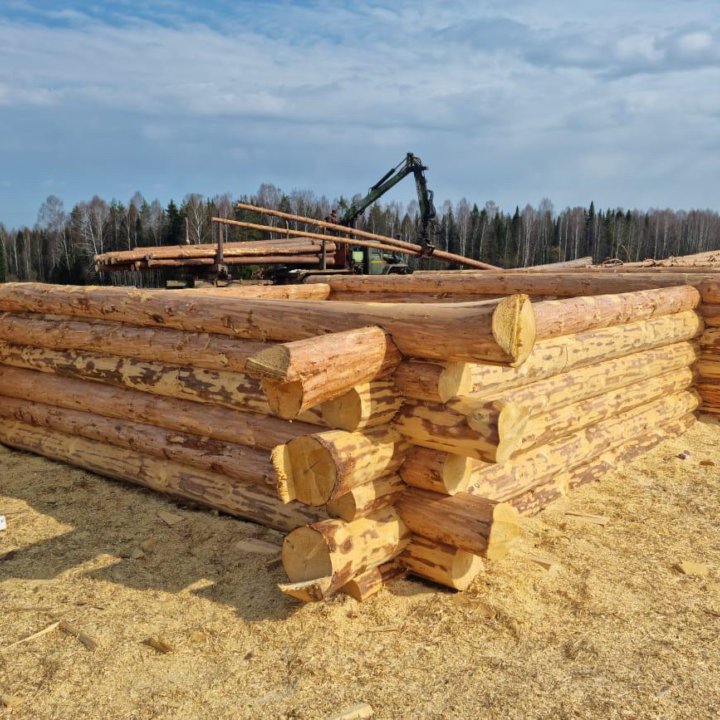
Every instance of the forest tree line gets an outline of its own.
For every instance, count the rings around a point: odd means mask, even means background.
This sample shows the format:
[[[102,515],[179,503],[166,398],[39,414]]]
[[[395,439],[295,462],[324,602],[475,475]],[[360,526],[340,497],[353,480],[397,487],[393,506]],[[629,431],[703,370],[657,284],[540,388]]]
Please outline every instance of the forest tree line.
[[[557,212],[549,199],[507,213],[490,200],[481,206],[464,198],[456,203],[446,202],[439,208],[433,236],[436,247],[504,267],[521,267],[592,256],[596,263],[611,258],[630,261],[702,252],[720,247],[720,214],[710,210],[649,210],[597,209],[592,202],[588,207],[569,207]],[[216,242],[221,231],[226,242],[268,238],[266,233],[211,223],[211,217],[247,220],[304,229],[303,226],[239,210],[230,194],[206,198],[196,193],[187,194],[180,204],[146,200],[138,191],[127,203],[105,200],[97,196],[66,211],[62,200],[52,195],[41,206],[34,227],[8,228],[0,223],[0,281],[13,280],[81,284],[110,282],[110,278],[97,276],[92,259],[97,254],[146,246]],[[419,242],[419,217],[417,201],[406,204],[393,201],[373,205],[355,225],[362,229],[411,242]],[[335,207],[341,215],[348,202],[342,198],[336,201],[303,190],[286,194],[273,185],[263,183],[255,194],[236,199],[300,215],[323,218]],[[159,278],[147,277],[142,282],[152,285]]]

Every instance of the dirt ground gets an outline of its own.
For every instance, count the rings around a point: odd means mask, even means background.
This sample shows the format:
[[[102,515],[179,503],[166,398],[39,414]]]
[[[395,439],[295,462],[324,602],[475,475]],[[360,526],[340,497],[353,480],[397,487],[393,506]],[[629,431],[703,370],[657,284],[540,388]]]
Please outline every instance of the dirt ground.
[[[0,534],[0,694],[7,704],[0,718],[143,718],[265,718],[322,719],[358,701],[372,704],[377,718],[718,718],[720,707],[720,423],[705,417],[688,435],[664,444],[629,468],[581,490],[526,522],[523,542],[508,560],[490,565],[466,594],[456,594],[413,580],[398,581],[364,605],[342,596],[326,604],[302,606],[282,596],[275,587],[284,575],[271,556],[248,553],[235,545],[249,536],[280,544],[281,535],[228,517],[181,507],[159,496],[33,456],[0,448],[0,513],[7,515],[8,529]],[[94,653],[60,629],[9,647],[61,619],[72,624],[98,642]],[[684,561],[703,563],[711,571],[707,577],[683,575],[675,566]],[[566,514],[567,510],[605,515],[610,521],[604,526]],[[163,655],[142,642],[149,637],[161,638],[173,651]],[[527,557],[530,552],[549,554],[556,563],[550,570]],[[158,515],[158,510],[180,515],[184,521],[169,527]]]

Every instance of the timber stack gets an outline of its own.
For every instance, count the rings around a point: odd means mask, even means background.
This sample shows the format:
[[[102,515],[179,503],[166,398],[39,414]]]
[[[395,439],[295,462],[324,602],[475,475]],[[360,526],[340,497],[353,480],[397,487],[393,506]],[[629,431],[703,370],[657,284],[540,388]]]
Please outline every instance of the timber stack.
[[[711,363],[719,361],[712,307],[720,308],[720,275],[609,273],[570,268],[556,272],[441,272],[379,277],[341,276],[311,278],[306,285],[168,291],[12,283],[0,286],[0,439],[2,443],[185,498],[287,532],[281,555],[288,578],[280,590],[304,601],[321,600],[341,591],[363,600],[406,572],[461,591],[479,574],[484,559],[501,560],[520,533],[520,518],[691,426],[699,406],[718,412]]]

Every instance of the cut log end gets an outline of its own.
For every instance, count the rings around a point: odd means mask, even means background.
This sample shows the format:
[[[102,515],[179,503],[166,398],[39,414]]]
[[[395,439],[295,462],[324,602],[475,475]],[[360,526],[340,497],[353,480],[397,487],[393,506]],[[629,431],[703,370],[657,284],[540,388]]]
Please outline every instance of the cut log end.
[[[271,462],[275,472],[277,484],[277,495],[284,503],[288,503],[295,499],[295,492],[287,449],[287,445],[280,445],[272,449],[271,454]]]
[[[333,579],[329,577],[324,577],[318,579],[294,583],[281,583],[277,586],[283,594],[287,595],[303,602],[319,602],[325,599]]]
[[[283,419],[290,420],[297,418],[303,410],[304,392],[302,383],[299,381],[285,383],[271,380],[262,380],[261,385],[269,406],[270,412],[274,415]]]
[[[482,569],[483,564],[481,556],[447,545],[431,541],[421,537],[414,537],[403,553],[397,559],[413,574],[453,589],[462,591],[467,589]]]
[[[337,476],[336,466],[328,449],[316,438],[312,436],[300,436],[290,441],[286,446],[282,458],[282,471],[291,496],[303,503],[317,506],[325,504],[330,498],[336,484]]]
[[[512,366],[519,366],[526,360],[534,345],[536,336],[535,315],[530,298],[523,294],[517,294],[503,299],[497,306],[493,314],[492,325],[493,336],[499,347],[506,353]]]
[[[442,402],[446,402],[457,396],[470,394],[473,390],[472,366],[464,362],[453,362],[447,364],[439,375],[438,382],[438,394]]]
[[[322,534],[310,527],[301,527],[288,534],[283,542],[282,553],[282,564],[291,583],[308,583],[332,577],[333,569],[329,549],[326,541]]]
[[[266,379],[280,381],[286,381],[293,378],[288,378],[288,373],[291,361],[291,354],[285,346],[278,344],[263,350],[251,357],[246,362],[246,372],[253,377],[260,379]]]
[[[500,503],[493,510],[493,520],[487,543],[487,547],[485,555],[489,560],[500,560],[506,556],[511,546],[520,536],[521,528],[518,511],[508,503]]]

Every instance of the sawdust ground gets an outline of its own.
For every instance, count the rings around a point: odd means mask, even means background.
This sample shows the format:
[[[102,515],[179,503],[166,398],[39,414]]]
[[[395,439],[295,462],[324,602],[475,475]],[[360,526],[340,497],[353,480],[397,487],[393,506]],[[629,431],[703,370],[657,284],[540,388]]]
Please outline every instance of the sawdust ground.
[[[233,544],[251,536],[279,544],[281,535],[234,519],[176,505],[160,496],[33,456],[0,449],[0,512],[8,517],[9,529],[0,534],[0,695],[14,698],[15,708],[0,710],[13,718],[214,718],[322,718],[357,701],[369,702],[379,718],[714,718],[720,716],[720,527],[720,424],[706,417],[688,435],[662,445],[628,469],[581,490],[527,522],[522,548],[502,564],[490,564],[468,593],[458,595],[412,580],[397,582],[364,605],[343,596],[327,603],[301,607],[276,592],[283,570],[267,566],[269,557],[240,551]],[[2,649],[60,619],[73,623],[99,643],[95,653],[58,630],[6,650]],[[687,577],[674,567],[685,559],[709,566],[709,577]],[[533,549],[552,555],[560,566],[548,571],[522,554]],[[569,509],[608,516],[605,527],[564,514]],[[164,656],[142,643],[149,635],[161,638],[175,649]],[[156,514],[163,510],[182,516],[184,522],[168,527]],[[148,539],[157,544],[142,557],[132,557]]]

